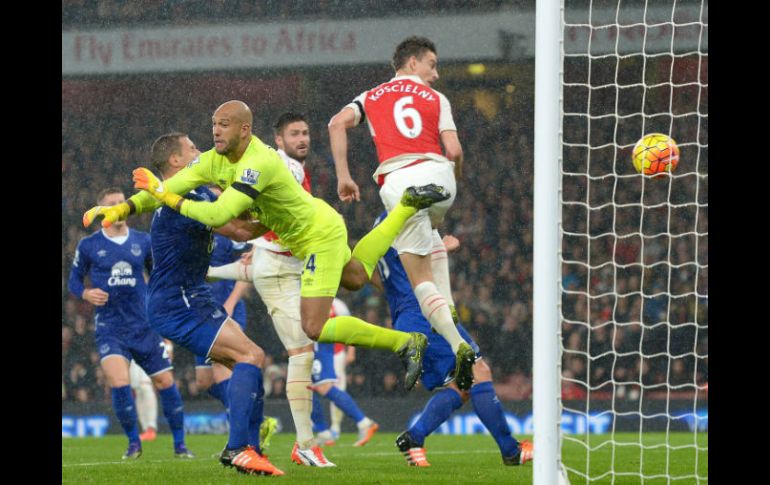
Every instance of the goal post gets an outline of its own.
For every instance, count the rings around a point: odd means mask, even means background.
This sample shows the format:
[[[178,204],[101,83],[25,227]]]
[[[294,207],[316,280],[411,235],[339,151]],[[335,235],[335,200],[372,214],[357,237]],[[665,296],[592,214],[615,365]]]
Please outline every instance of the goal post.
[[[708,0],[538,0],[536,5],[533,329],[533,407],[535,440],[534,485],[556,484],[565,468],[572,483],[707,483],[708,477]],[[634,145],[646,134],[661,133],[674,139],[680,150],[679,164],[673,172],[654,178],[637,173],[630,158]]]
[[[561,0],[536,0],[535,53],[534,199],[533,246],[533,424],[535,432],[535,458],[533,462],[533,477],[535,485],[556,484],[560,461],[560,337],[560,319],[558,310],[560,273],[557,255],[559,251],[559,162],[561,155],[561,105],[562,35]]]

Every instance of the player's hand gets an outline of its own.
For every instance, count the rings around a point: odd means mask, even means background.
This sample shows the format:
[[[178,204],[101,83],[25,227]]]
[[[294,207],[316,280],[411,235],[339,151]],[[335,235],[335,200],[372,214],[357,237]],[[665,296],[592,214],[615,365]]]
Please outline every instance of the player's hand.
[[[156,199],[175,209],[182,197],[166,190],[162,182],[148,169],[141,167],[133,171],[134,188],[144,190],[152,195]]]
[[[101,224],[104,228],[108,228],[115,222],[124,220],[129,216],[130,208],[127,203],[123,202],[119,204],[111,206],[95,206],[84,213],[82,220],[84,227],[89,227],[99,215],[104,217]]]
[[[341,201],[345,202],[360,201],[360,193],[359,188],[355,182],[350,178],[338,179],[338,195]]]
[[[245,252],[241,254],[240,259],[240,263],[244,265],[248,265],[252,263],[254,249],[250,250],[252,251]]]
[[[442,241],[447,251],[447,252],[451,252],[459,248],[461,242],[455,236],[449,235],[445,235],[442,239]]]
[[[82,298],[95,306],[102,306],[106,304],[109,298],[109,294],[106,292],[98,288],[91,288],[84,290]]]

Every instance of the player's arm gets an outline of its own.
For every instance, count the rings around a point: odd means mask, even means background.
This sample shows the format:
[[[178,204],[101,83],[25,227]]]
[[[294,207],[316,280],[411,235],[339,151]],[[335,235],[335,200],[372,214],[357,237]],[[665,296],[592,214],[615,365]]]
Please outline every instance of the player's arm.
[[[225,225],[215,229],[215,232],[235,241],[244,242],[257,238],[267,233],[270,229],[258,221],[252,221],[236,218],[225,224]]]
[[[457,130],[452,114],[451,105],[448,99],[442,93],[438,93],[440,105],[439,124],[440,139],[445,151],[445,156],[456,163],[454,169],[456,179],[460,178],[462,172],[463,158],[463,154],[462,147],[459,141]]]
[[[195,220],[213,228],[218,228],[235,219],[250,207],[259,193],[255,187],[242,182],[235,182],[222,193],[215,202],[197,201],[186,199],[176,193],[176,189],[186,182],[181,181],[173,184],[174,191],[168,188],[148,169],[142,167],[133,171],[133,176],[136,188],[144,190],[153,197],[185,216]],[[188,191],[202,184],[200,180],[187,189]],[[183,170],[167,181],[171,182],[181,174]]]
[[[333,116],[328,125],[330,143],[332,155],[335,163],[335,169],[338,181],[338,196],[342,202],[360,201],[360,190],[350,174],[347,156],[348,148],[347,130],[354,127],[358,124],[361,117],[360,110],[356,113],[356,109],[349,105]]]
[[[247,292],[251,284],[243,281],[236,281],[232,291],[226,300],[223,304],[223,306],[229,315],[233,315],[234,309],[238,303]],[[244,322],[238,322],[241,323],[246,323]]]
[[[458,135],[456,130],[441,131],[440,136],[445,152],[445,156],[450,160],[455,162],[454,170],[456,179],[461,177],[463,162],[463,152],[462,147],[459,141]]]
[[[75,254],[68,281],[68,290],[76,297],[84,300],[96,306],[100,306],[105,305],[109,297],[108,293],[98,288],[86,288],[84,283],[85,277],[90,270],[91,263],[86,250],[83,246],[83,240],[78,245]]]
[[[127,219],[129,215],[150,212],[162,205],[162,201],[145,191],[141,191],[128,198],[125,202],[112,206],[95,206],[84,213],[82,221],[84,226],[88,227],[98,216],[103,216],[102,226],[108,229],[114,222]],[[200,158],[196,162],[178,172],[164,183],[160,184],[160,188],[165,191],[167,197],[186,193],[194,188],[207,182],[206,172],[208,163],[200,163]]]

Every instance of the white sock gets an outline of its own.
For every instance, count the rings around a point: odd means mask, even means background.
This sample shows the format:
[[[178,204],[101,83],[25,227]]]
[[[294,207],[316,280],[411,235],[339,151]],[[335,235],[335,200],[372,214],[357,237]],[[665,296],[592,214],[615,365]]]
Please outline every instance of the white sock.
[[[210,281],[221,280],[221,279],[252,282],[252,264],[244,265],[239,261],[237,261],[232,263],[215,267],[209,266],[208,272],[206,278]]]
[[[145,431],[151,427],[157,430],[157,423],[158,407],[157,398],[151,382],[145,381],[135,388],[135,402],[137,414],[142,430]]]
[[[441,295],[445,297],[447,304],[454,308],[454,303],[451,290],[450,277],[449,271],[448,256],[446,249],[440,235],[435,228],[432,232],[433,246],[431,254],[431,266],[433,277],[433,281]]]
[[[302,450],[312,447],[313,436],[311,416],[312,406],[312,392],[308,387],[311,383],[311,372],[314,355],[313,351],[300,354],[289,357],[287,376],[286,393],[296,430],[297,442]]]
[[[362,418],[357,424],[358,429],[364,429],[368,427],[372,424],[372,420],[367,417]]]
[[[423,314],[437,332],[445,338],[452,348],[453,352],[457,352],[460,344],[464,341],[458,332],[453,320],[447,301],[439,292],[435,284],[430,281],[426,281],[414,287],[414,292],[420,305]]]

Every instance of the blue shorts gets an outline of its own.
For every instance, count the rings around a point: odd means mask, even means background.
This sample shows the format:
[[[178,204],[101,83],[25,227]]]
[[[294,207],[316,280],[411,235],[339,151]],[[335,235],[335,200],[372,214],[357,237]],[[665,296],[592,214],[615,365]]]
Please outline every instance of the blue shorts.
[[[130,338],[122,338],[112,335],[96,335],[95,341],[102,360],[111,355],[120,355],[129,361],[133,360],[150,376],[154,375],[173,368],[162,339],[153,329],[147,327],[147,330]]]
[[[329,382],[336,382],[337,378],[334,366],[334,343],[316,343],[315,358],[312,367],[312,372],[311,376],[313,384],[319,384]]]
[[[207,358],[210,351],[223,324],[229,317],[223,306],[216,302],[209,294],[185,294],[180,290],[175,294],[166,294],[164,298],[151,298],[147,304],[148,316],[151,326],[162,336],[187,349],[197,356]]]
[[[449,343],[439,334],[433,331],[429,323],[421,313],[407,312],[399,315],[394,325],[395,329],[406,332],[419,332],[425,334],[428,339],[428,344],[423,361],[423,373],[421,379],[424,387],[429,390],[449,384],[453,379],[450,374],[454,372],[456,358]],[[476,354],[477,359],[481,356],[479,348],[462,325],[457,325],[458,331],[463,339],[470,344]]]
[[[233,317],[232,317],[241,327],[245,332],[246,324],[246,308],[243,302],[239,302],[239,304],[235,306]],[[196,354],[195,357],[195,367],[211,367],[211,362],[209,358],[205,356],[200,356]]]

